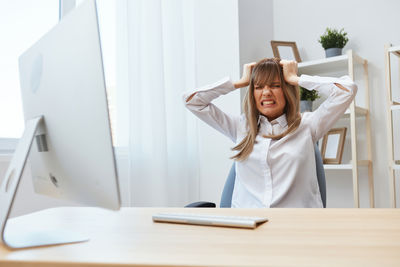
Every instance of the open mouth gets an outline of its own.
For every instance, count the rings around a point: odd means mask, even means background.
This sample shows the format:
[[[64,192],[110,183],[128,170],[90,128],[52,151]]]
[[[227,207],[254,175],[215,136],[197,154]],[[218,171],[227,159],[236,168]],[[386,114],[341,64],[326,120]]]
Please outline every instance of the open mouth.
[[[268,106],[276,104],[275,103],[275,101],[273,100],[263,100],[261,103],[262,106]]]

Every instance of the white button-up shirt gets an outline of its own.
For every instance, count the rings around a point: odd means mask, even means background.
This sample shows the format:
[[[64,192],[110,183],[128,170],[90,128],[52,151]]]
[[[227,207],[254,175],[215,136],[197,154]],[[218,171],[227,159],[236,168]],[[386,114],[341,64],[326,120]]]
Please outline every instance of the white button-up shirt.
[[[303,113],[300,125],[295,131],[278,140],[263,137],[263,135],[278,134],[288,129],[285,113],[270,123],[265,116],[260,115],[259,120],[260,128],[252,151],[247,159],[236,162],[236,177],[232,199],[232,207],[245,208],[270,207],[323,207],[317,179],[314,149],[314,145],[334,124],[343,114],[349,106],[357,91],[357,86],[347,75],[340,78],[335,78],[301,75],[299,85],[310,90],[316,89],[320,94],[324,94],[329,96],[315,111]],[[211,103],[213,99],[235,90],[233,83],[227,77],[219,82],[185,93],[183,99],[186,107],[198,117],[209,125],[228,137],[236,144],[240,143],[247,134],[247,127],[245,115],[233,116],[225,113]],[[335,83],[344,86],[348,91],[338,88]],[[194,94],[191,100],[187,100]]]

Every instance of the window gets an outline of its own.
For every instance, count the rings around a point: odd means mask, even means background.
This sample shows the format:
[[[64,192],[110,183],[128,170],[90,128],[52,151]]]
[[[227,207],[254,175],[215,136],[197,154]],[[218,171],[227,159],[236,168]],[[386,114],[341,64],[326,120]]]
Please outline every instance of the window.
[[[2,0],[0,3],[0,36],[1,36],[0,51],[0,138],[19,138],[22,134],[24,128],[22,106],[20,93],[18,63],[18,57],[44,34],[54,26],[58,22],[59,10],[59,2],[52,0],[20,0],[16,1],[12,0]]]
[[[103,62],[109,109],[110,121],[114,147],[118,145],[116,131],[116,123],[117,125],[116,116],[116,1],[104,0],[97,0],[97,7],[101,41]],[[77,1],[77,7],[81,1]]]
[[[0,43],[0,137],[0,149],[5,146],[9,149],[10,145],[5,145],[13,138],[18,138],[22,135],[24,128],[22,105],[20,91],[18,65],[18,57],[42,36],[58,23],[59,15],[59,1],[49,0],[38,0],[34,1],[26,0],[19,0],[17,1],[8,0],[0,2],[0,35],[4,41]],[[116,38],[115,23],[115,1],[104,1],[97,1],[102,45],[105,74],[112,130],[115,138],[115,122],[116,118],[115,99],[116,78],[115,65],[115,42]],[[82,1],[77,1],[76,3],[77,7]]]

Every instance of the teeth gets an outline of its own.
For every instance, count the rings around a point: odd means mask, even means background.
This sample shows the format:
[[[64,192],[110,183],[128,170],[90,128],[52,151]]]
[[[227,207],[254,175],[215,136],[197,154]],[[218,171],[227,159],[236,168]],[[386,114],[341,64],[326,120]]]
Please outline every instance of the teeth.
[[[262,105],[270,105],[276,103],[274,101],[270,100],[268,101],[262,101]]]

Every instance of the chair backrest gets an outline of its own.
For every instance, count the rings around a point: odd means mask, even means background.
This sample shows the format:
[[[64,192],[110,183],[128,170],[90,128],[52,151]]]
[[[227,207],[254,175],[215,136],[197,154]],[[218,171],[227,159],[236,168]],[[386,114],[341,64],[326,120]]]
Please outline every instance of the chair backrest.
[[[324,168],[322,158],[319,149],[317,145],[315,145],[314,148],[315,153],[316,169],[318,183],[323,204],[324,209],[326,206],[326,185]],[[236,176],[235,167],[235,161],[232,165],[221,196],[220,207],[223,208],[231,208],[232,195]]]

